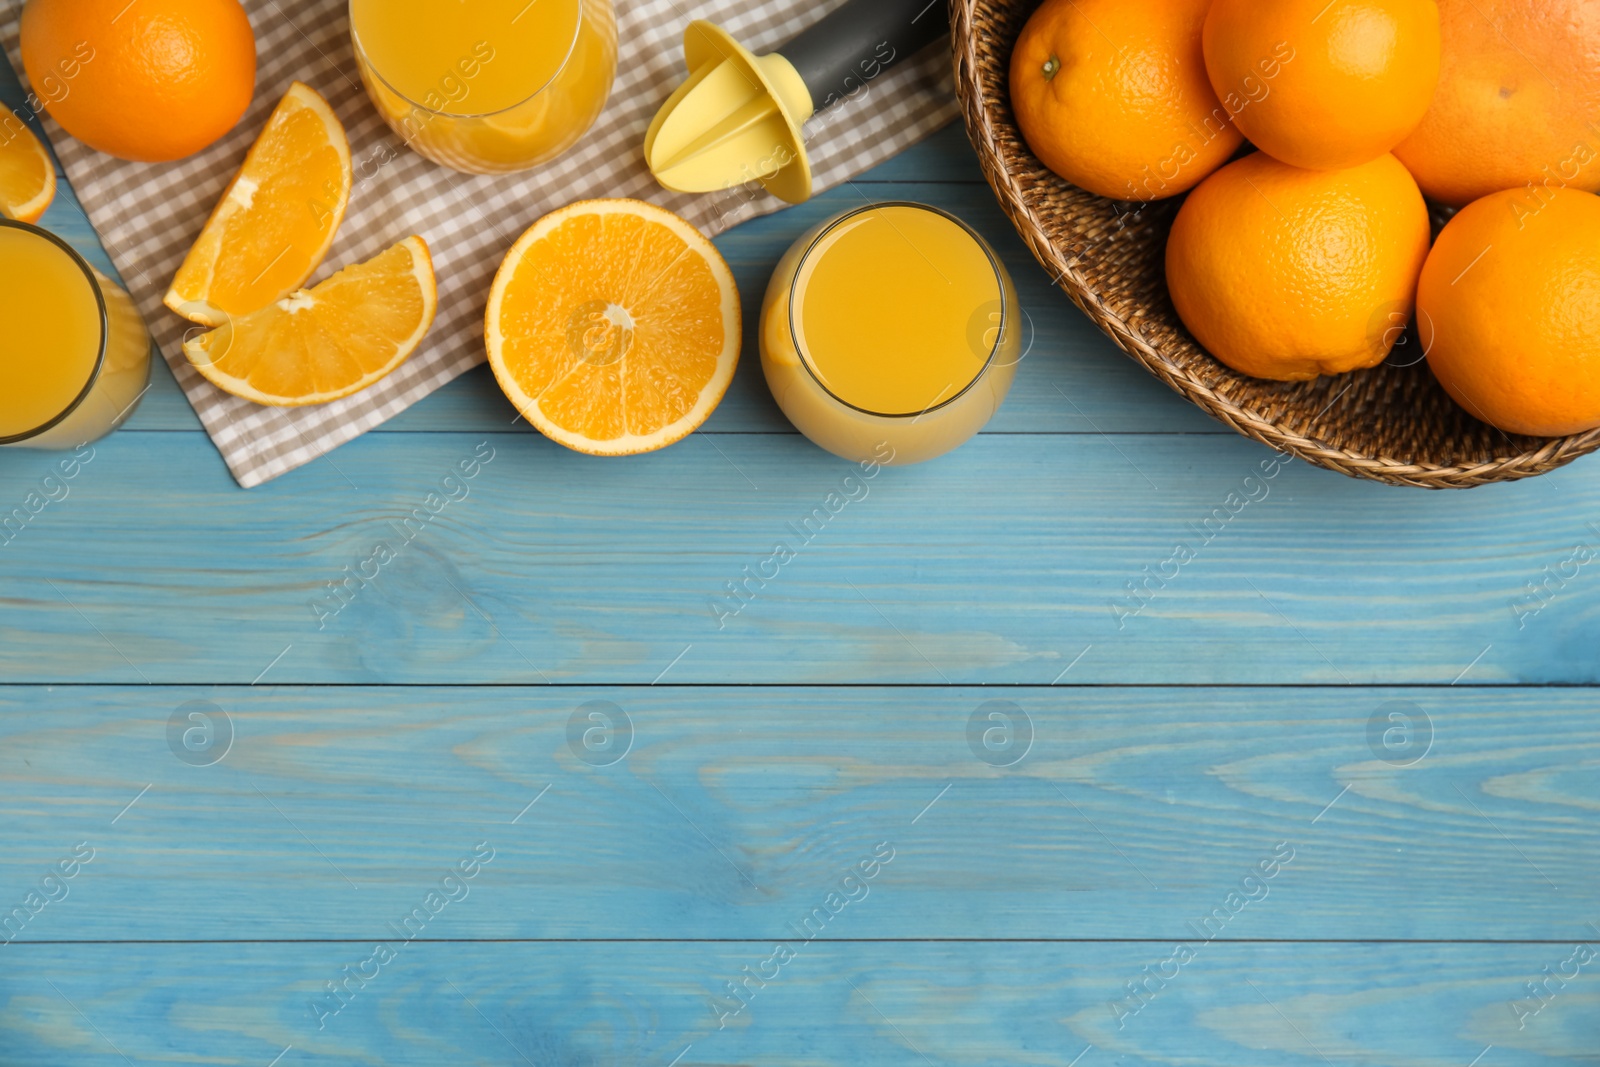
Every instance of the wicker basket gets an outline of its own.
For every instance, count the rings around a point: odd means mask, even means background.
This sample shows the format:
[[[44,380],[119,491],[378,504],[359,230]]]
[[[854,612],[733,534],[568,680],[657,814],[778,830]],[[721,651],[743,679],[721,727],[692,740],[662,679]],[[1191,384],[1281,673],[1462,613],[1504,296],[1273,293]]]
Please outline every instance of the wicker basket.
[[[1449,398],[1416,353],[1415,339],[1378,368],[1298,383],[1272,383],[1238,374],[1208,355],[1183,327],[1169,299],[1164,280],[1164,244],[1180,199],[1139,206],[1111,201],[1083,191],[1052,174],[1032,155],[1014,122],[1006,89],[1012,46],[1038,0],[952,0],[956,79],[968,132],[985,174],[1001,205],[1039,261],[1072,299],[1115,343],[1165,383],[1239,433],[1348,476],[1426,488],[1462,488],[1542,474],[1600,448],[1600,430],[1563,438],[1537,438],[1505,434],[1471,417]]]

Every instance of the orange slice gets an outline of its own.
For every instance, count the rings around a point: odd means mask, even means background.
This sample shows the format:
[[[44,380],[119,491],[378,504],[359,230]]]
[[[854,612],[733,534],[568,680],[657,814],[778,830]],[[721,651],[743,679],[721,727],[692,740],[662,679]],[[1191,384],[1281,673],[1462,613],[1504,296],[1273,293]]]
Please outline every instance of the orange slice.
[[[578,202],[541,218],[511,248],[493,283],[485,322],[489,360],[501,388],[529,421],[543,433],[571,449],[594,455],[627,455],[657,450],[682,439],[702,424],[722,400],[737,365],[742,337],[739,295],[728,266],[711,242],[681,217],[642,201],[616,199]]]
[[[305,84],[295,82],[280,102],[177,273],[163,303],[184,317],[209,326],[221,326],[230,317],[259,311],[300,288],[325,258],[348,204],[352,181],[350,152],[344,128],[323,98]]]
[[[393,372],[419,345],[434,321],[437,303],[436,283],[428,247],[421,237],[412,236],[365,263],[344,268],[314,288],[295,293],[259,311],[235,319],[184,344],[185,355],[204,377],[227,392],[267,406],[300,406],[330,402],[358,392]]]
[[[0,110],[0,217],[34,223],[42,216],[54,198],[57,186],[53,162],[44,147],[31,131],[12,115]]]

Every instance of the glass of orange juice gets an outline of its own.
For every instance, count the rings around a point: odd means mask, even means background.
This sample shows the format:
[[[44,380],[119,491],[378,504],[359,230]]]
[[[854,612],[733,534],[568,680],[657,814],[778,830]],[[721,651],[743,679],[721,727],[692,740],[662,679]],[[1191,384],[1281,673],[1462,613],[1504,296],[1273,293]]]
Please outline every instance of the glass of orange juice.
[[[593,124],[607,100],[616,70],[617,32],[612,0],[350,0],[349,10],[354,52],[369,95],[388,124],[410,147],[431,160],[467,173],[490,174],[523,170],[552,159],[570,147]]]
[[[1010,277],[989,245],[962,221],[936,208],[907,201],[864,205],[824,221],[799,239],[781,260],[766,292],[759,337],[764,374],[779,406],[800,431],[822,448],[853,461],[906,465],[936,457],[964,443],[987,423],[1008,394],[1021,353],[1018,302]]]
[[[0,217],[0,445],[69,450],[109,434],[130,416],[148,381],[151,345],[144,323],[127,293],[93,268],[60,238],[35,226]]]

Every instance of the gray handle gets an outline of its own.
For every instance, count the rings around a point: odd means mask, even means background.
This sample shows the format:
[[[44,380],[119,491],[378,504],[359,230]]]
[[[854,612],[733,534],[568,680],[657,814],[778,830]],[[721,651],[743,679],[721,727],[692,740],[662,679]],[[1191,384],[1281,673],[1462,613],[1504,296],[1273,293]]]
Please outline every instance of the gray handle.
[[[947,0],[848,0],[778,50],[796,69],[810,91],[815,110],[821,111],[843,97],[852,96],[898,61],[949,35],[950,22]]]

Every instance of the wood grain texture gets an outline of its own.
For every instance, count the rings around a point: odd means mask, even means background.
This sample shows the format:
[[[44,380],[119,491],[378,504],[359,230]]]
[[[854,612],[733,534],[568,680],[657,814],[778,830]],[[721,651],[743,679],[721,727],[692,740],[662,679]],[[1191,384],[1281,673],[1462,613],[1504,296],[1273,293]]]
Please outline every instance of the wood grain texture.
[[[857,479],[857,469],[791,436],[695,439],[657,454],[617,462],[580,456],[535,436],[410,434],[363,438],[285,479],[248,493],[233,490],[211,445],[196,434],[128,435],[102,442],[63,500],[48,505],[0,549],[7,613],[0,621],[0,682],[251,683],[272,663],[271,682],[452,683],[628,682],[721,683],[1204,683],[1209,684],[1592,683],[1600,679],[1595,564],[1551,580],[1578,543],[1599,544],[1600,466],[1580,465],[1537,480],[1461,494],[1426,494],[1361,484],[1292,463],[1263,481],[1261,447],[1232,437],[985,436],[938,462]],[[0,462],[0,515],[24,503],[49,472],[49,456],[15,454]],[[433,516],[424,505],[480,447],[495,459]],[[349,567],[373,576],[331,620],[320,614]],[[1546,583],[1538,615],[1516,614],[1530,582]],[[369,563],[376,545],[392,543],[398,558],[377,569]],[[1230,515],[1226,503],[1250,492],[1267,495]],[[768,562],[780,541],[797,554],[781,567]],[[1178,543],[1194,558],[1173,562]]]
[[[614,464],[575,456],[525,431],[481,368],[336,454],[257,491],[237,490],[162,364],[134,422],[63,482],[53,455],[0,451],[0,1066],[85,1064],[758,1064],[1541,1067],[1600,1063],[1600,983],[1594,966],[1532,1001],[1526,988],[1599,939],[1597,569],[1572,564],[1574,545],[1600,546],[1600,467],[1585,462],[1532,482],[1444,496],[1390,490],[1291,465],[1257,484],[1268,453],[1222,429],[1125,360],[1047,283],[997,211],[957,127],[844,188],[719,238],[752,308],[784,247],[813,222],[864,197],[925,199],[974,221],[1010,262],[1038,335],[1009,403],[981,439],[938,463],[846,483],[850,469],[796,438],[767,397],[753,349],[707,431],[659,455]],[[865,484],[735,615],[709,607],[829,498]],[[180,762],[168,733],[173,714],[196,700],[225,712],[236,736],[223,760]],[[611,701],[633,726],[625,758],[596,755],[569,722],[590,701]],[[1368,735],[1393,710],[1427,716],[1433,743],[1415,766]],[[379,937],[398,954],[319,1030],[313,1000],[372,957]],[[461,498],[418,520],[429,494],[483,443],[495,452]],[[380,539],[405,547],[345,604],[328,592]],[[799,952],[736,1016],[725,984],[767,967],[779,938]],[[109,267],[68,188],[44,221]],[[994,700],[1016,719],[996,750],[969,736],[971,717]],[[467,883],[441,881],[481,841],[496,853]],[[843,880],[885,841],[896,851],[869,882]],[[421,907],[425,924],[409,944],[389,929]],[[83,843],[94,857],[52,877]],[[1196,955],[1165,980],[1178,944]]]
[[[805,944],[721,1031],[711,998],[774,954],[771,941],[712,944],[406,944],[338,1014],[322,1018],[310,1008],[326,985],[371,956],[372,944],[261,945],[17,946],[0,950],[0,1027],[7,1035],[0,1062],[19,1065],[228,1064],[304,1064],[685,1065],[1048,1065],[1190,1065],[1245,1067],[1463,1067],[1473,1061],[1533,1067],[1573,1067],[1600,1062],[1594,1025],[1600,997],[1586,971],[1519,1029],[1510,1006],[1530,980],[1567,959],[1574,945],[1208,945],[1119,1030],[1113,1000],[1174,949],[1171,944]]]
[[[98,850],[69,896],[11,935],[24,940],[357,939],[381,936],[459,856],[484,839],[499,852],[441,935],[456,938],[775,938],[800,921],[881,841],[897,854],[860,903],[827,928],[827,938],[1092,938],[1361,939],[1560,939],[1584,935],[1600,870],[1600,731],[1591,690],[1416,689],[716,688],[304,688],[300,687],[0,689],[0,888],[29,886],[80,840]],[[168,718],[198,699],[232,720],[232,748],[212,767],[186,765],[169,749]],[[1414,767],[1385,762],[1369,744],[1369,719],[1397,706],[1419,721]],[[575,742],[568,723],[592,701],[611,701],[619,742],[606,753],[604,732]],[[1005,711],[992,738],[994,759],[978,758],[968,729],[979,709]],[[1259,898],[1215,916],[1242,883]],[[1281,869],[1263,880],[1258,867],[1277,851]],[[227,905],[186,908],[188,898]]]

